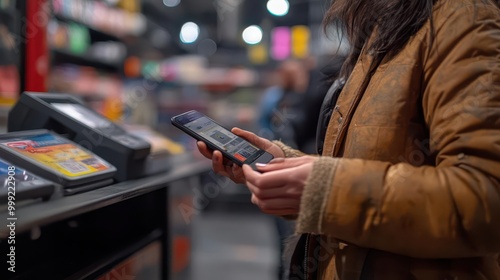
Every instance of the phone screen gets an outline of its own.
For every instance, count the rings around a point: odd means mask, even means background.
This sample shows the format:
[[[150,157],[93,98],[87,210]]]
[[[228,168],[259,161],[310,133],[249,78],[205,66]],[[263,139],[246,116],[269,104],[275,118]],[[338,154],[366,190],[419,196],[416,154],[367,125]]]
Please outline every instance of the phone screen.
[[[248,159],[253,157],[262,151],[242,138],[237,136],[228,130],[213,121],[199,112],[190,112],[176,119],[185,127],[195,133],[201,136],[216,146],[218,150],[224,151],[243,163]]]

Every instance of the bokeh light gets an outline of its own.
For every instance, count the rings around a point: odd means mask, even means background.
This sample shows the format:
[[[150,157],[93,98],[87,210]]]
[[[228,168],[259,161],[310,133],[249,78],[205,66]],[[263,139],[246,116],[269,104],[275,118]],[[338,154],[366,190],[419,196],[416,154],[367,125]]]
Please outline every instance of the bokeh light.
[[[243,39],[246,43],[251,45],[260,43],[262,40],[263,34],[262,30],[259,26],[253,25],[248,27],[243,31],[242,35]]]
[[[183,43],[190,44],[196,41],[198,38],[200,32],[200,28],[199,27],[196,23],[192,22],[186,22],[182,27],[180,33],[180,38]]]
[[[270,13],[276,16],[283,16],[287,14],[288,14],[289,9],[290,5],[288,1],[286,0],[269,0],[267,3],[267,8]]]
[[[180,4],[181,1],[179,0],[163,0],[164,5],[168,7],[175,7]]]

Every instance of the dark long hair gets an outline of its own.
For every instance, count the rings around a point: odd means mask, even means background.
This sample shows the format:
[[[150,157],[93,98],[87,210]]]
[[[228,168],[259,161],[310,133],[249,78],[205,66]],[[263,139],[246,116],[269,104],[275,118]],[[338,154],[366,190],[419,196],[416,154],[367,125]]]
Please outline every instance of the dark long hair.
[[[335,23],[340,23],[340,25],[347,33],[347,38],[351,45],[350,51],[340,73],[340,77],[347,79],[354,67],[364,47],[375,56],[375,61],[381,61],[383,57],[391,58],[400,52],[414,34],[425,24],[427,20],[431,19],[431,35],[434,36],[434,29],[432,23],[432,17],[433,7],[437,0],[331,0],[332,4],[326,14],[324,20],[325,31],[328,26]],[[365,46],[369,37],[376,27],[377,35],[369,45]],[[500,7],[500,0],[480,0],[485,3],[493,3]]]
[[[346,33],[351,46],[350,52],[342,68],[340,76],[346,79],[352,71],[364,46],[370,53],[374,54],[376,60],[381,59],[384,55],[390,58],[398,53],[415,33],[431,18],[433,7],[436,0],[332,0],[332,3],[324,18],[324,24],[325,28],[334,23],[339,23]],[[375,28],[377,29],[377,36],[371,41],[370,45],[364,45]]]

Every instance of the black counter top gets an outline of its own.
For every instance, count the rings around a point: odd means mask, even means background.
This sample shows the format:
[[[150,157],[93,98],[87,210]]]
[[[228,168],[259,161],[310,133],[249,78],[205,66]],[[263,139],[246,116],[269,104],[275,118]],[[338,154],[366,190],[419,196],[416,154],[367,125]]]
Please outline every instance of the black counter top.
[[[16,233],[20,233],[31,229],[65,219],[126,200],[147,193],[166,187],[170,183],[206,172],[212,169],[210,160],[184,159],[174,161],[173,168],[169,171],[162,174],[134,180],[119,183],[83,193],[49,200],[28,205],[16,207],[15,214]],[[0,210],[0,223],[5,225],[0,227],[0,238],[7,238],[10,229],[5,226],[9,222],[8,218],[12,218],[8,215],[7,209]]]

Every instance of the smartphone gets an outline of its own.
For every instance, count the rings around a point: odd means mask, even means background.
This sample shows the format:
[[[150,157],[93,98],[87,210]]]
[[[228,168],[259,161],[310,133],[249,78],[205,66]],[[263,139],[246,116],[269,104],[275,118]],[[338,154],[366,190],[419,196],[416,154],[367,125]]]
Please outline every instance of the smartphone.
[[[255,163],[267,163],[274,158],[271,154],[253,145],[244,139],[234,134],[205,115],[197,111],[194,110],[175,116],[171,120],[173,125],[196,139],[205,143],[211,150],[219,150],[228,159],[240,166],[247,164],[256,170]]]

